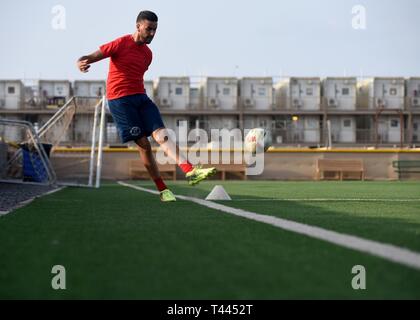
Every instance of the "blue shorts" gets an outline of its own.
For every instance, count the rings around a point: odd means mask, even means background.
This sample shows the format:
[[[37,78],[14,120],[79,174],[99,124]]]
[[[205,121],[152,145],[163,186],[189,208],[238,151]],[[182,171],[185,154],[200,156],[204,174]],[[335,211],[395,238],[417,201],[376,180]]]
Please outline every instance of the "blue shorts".
[[[146,94],[135,94],[111,100],[108,101],[109,108],[118,130],[119,135],[123,143],[131,141],[135,141],[144,136],[148,137],[156,130],[165,127],[158,108],[151,99],[150,100]]]

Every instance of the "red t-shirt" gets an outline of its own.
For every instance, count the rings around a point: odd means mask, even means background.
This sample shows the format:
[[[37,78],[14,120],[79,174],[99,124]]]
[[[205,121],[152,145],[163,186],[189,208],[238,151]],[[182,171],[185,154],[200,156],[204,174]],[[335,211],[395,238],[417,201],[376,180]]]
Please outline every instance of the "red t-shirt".
[[[109,43],[100,46],[100,50],[105,58],[110,57],[109,71],[107,81],[107,97],[109,100],[140,93],[145,93],[143,77],[152,60],[152,53],[146,44],[140,45],[136,44],[131,35],[125,35]]]

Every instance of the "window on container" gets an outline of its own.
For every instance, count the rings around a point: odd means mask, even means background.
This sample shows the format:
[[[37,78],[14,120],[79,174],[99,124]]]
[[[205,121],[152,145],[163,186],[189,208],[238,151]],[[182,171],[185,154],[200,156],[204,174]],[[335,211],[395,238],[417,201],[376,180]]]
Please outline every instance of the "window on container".
[[[13,86],[9,86],[7,92],[8,90],[8,94],[15,94],[15,87]]]
[[[313,88],[306,88],[306,95],[308,96],[312,96],[313,94]]]
[[[177,87],[176,89],[175,87],[175,95],[182,95],[183,90],[182,89],[181,87]]]
[[[343,122],[343,126],[347,128],[350,127],[351,127],[351,120],[349,119],[345,119]]]
[[[56,88],[56,92],[58,96],[62,96],[63,94],[64,88],[61,86],[57,86]]]
[[[223,88],[223,95],[230,95],[230,88]]]
[[[348,88],[342,88],[342,95],[344,96],[345,95],[349,95],[350,93],[350,89]]]
[[[413,130],[416,131],[418,130],[418,124],[417,123],[413,123]]]
[[[394,95],[393,96],[397,95],[397,89],[395,88],[391,88],[390,91],[390,95]]]
[[[265,96],[266,94],[266,88],[262,87],[259,87],[258,90],[258,95],[261,96]]]
[[[399,120],[393,119],[390,124],[391,124],[391,127],[395,127],[394,128],[399,126]]]

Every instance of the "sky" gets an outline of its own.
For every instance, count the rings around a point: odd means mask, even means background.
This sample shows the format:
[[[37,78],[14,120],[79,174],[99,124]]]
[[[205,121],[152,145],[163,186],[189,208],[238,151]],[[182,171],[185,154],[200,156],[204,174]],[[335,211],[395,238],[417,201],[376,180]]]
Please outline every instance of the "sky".
[[[100,45],[135,31],[135,20],[140,10],[152,10],[159,16],[159,24],[156,36],[150,46],[155,57],[144,79],[155,79],[160,76],[275,76],[401,76],[405,77],[420,76],[420,23],[418,16],[420,9],[420,0],[292,0],[162,0],[144,1],[122,0],[115,1],[97,0],[2,0],[0,6],[0,79],[106,79],[109,60],[104,60],[93,65],[88,73],[82,74],[76,68],[76,60],[81,56],[96,51]],[[364,21],[362,11],[351,12],[358,5],[364,9]]]

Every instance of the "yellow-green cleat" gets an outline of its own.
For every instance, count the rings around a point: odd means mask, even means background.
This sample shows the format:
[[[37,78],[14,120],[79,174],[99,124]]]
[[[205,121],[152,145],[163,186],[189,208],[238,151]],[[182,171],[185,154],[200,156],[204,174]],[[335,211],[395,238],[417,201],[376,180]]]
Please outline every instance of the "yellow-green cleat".
[[[202,168],[201,166],[197,166],[195,167],[194,167],[192,171],[191,171],[186,174],[186,178],[188,179],[188,183],[193,186],[206,179],[212,176],[216,173],[216,168],[213,167],[209,168]]]
[[[176,201],[176,197],[175,196],[169,189],[166,189],[160,192],[160,198],[162,202],[171,202]]]

